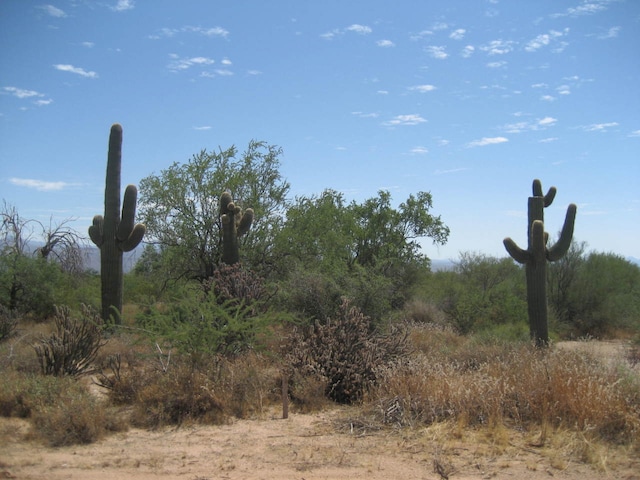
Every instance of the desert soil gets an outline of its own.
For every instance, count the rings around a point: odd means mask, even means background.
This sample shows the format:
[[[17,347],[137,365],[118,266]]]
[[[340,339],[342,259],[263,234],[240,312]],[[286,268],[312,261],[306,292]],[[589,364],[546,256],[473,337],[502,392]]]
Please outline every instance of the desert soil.
[[[540,432],[524,432],[504,427],[487,428],[483,430],[461,429],[450,423],[410,429],[369,430],[358,418],[355,407],[332,407],[324,411],[311,414],[291,413],[285,421],[278,409],[269,410],[258,420],[236,420],[231,424],[219,426],[186,425],[153,431],[134,429],[109,436],[93,444],[52,449],[28,438],[29,423],[24,419],[0,418],[0,478],[35,479],[129,479],[133,480],[172,479],[206,480],[210,479],[285,480],[340,479],[452,479],[512,479],[535,480],[553,478],[575,480],[608,478],[613,479],[640,480],[640,459],[622,447],[593,446],[578,434],[557,433],[540,442]]]

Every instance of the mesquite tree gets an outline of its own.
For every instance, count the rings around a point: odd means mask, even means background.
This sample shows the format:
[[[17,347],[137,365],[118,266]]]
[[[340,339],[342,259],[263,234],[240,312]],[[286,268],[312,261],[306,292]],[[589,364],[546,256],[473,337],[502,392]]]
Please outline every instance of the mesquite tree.
[[[113,315],[116,323],[120,323],[120,314],[122,310],[123,275],[123,253],[133,250],[141,241],[145,233],[146,227],[142,224],[135,224],[135,213],[137,197],[137,189],[135,185],[128,185],[125,190],[121,217],[120,202],[120,194],[122,138],[122,127],[118,124],[114,124],[111,128],[109,144],[105,193],[105,215],[96,215],[93,219],[93,224],[89,229],[89,236],[100,250],[101,266],[102,317],[105,322]]]
[[[569,204],[567,211],[565,221],[558,241],[551,247],[547,247],[548,233],[544,231],[544,209],[552,203],[556,193],[556,188],[552,186],[544,196],[540,180],[535,179],[533,183],[533,195],[528,200],[528,248],[525,250],[517,246],[511,238],[505,238],[503,242],[508,253],[518,262],[525,265],[527,288],[527,298],[530,333],[537,346],[546,346],[549,340],[548,333],[547,290],[546,292],[547,261],[556,261],[565,255],[571,244],[577,208],[575,204]]]

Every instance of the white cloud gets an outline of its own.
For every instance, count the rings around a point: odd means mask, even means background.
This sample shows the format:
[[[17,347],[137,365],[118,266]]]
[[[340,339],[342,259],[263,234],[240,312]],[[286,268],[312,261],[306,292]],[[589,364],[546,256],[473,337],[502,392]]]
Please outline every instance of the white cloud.
[[[475,47],[471,45],[468,45],[464,47],[461,52],[461,56],[465,58],[469,58],[474,53],[475,49]]]
[[[549,102],[552,102],[556,100],[556,98],[550,95],[542,95],[540,98],[541,100]]]
[[[255,76],[262,75],[263,72],[259,70],[251,69],[253,70],[248,70],[247,73],[248,75]]]
[[[468,144],[468,147],[478,147],[482,146],[493,145],[508,142],[508,139],[504,137],[483,137],[482,139],[473,141]]]
[[[512,133],[516,134],[528,131],[534,131],[543,130],[549,127],[553,126],[557,123],[557,119],[550,117],[545,117],[533,122],[526,122],[526,121],[508,124],[503,127],[504,131],[508,133]]]
[[[541,48],[549,45],[555,40],[567,34],[569,30],[567,27],[563,32],[552,30],[546,34],[541,34],[537,36],[533,39],[528,42],[524,48],[527,52],[534,52]]]
[[[436,90],[436,88],[438,88],[433,85],[427,84],[423,84],[425,85],[418,85],[411,87],[409,87],[409,90],[416,91],[422,93],[430,92],[431,91]]]
[[[21,89],[16,87],[10,86],[6,86],[8,87],[3,87],[3,90],[9,92],[14,96],[21,99],[26,98],[34,97],[35,96],[40,97],[45,96],[37,91]]]
[[[210,130],[213,128],[210,126],[194,126],[193,129],[199,131],[205,131]]]
[[[427,46],[426,48],[425,46],[425,51],[432,57],[438,59],[445,59],[449,56],[445,51],[445,47],[443,46]]]
[[[433,173],[436,175],[439,175],[456,173],[468,170],[468,168],[464,168],[460,167],[462,168],[457,168],[445,170],[437,170]]]
[[[58,70],[72,73],[88,78],[98,78],[98,74],[93,71],[86,71],[82,68],[78,67],[74,67],[73,65],[67,64],[57,64],[52,66]]]
[[[197,65],[199,66],[210,65],[214,64],[216,62],[214,60],[206,57],[202,57],[182,58],[175,54],[171,54],[169,55],[172,60],[167,67],[170,70],[175,72],[185,70]]]
[[[461,40],[464,38],[466,31],[465,29],[455,29],[449,36],[450,38],[456,40]]]
[[[128,10],[133,9],[136,3],[132,0],[118,0],[115,6],[111,7],[111,9],[115,11],[120,12]]]
[[[62,10],[52,5],[48,4],[49,5],[43,5],[39,7],[37,7],[43,10],[49,15],[53,17],[59,18],[63,18],[67,16],[67,14]]]
[[[561,95],[570,95],[571,93],[570,87],[567,85],[562,85],[558,87],[557,86],[556,91]]]
[[[373,31],[370,27],[357,24],[354,24],[346,28],[346,30],[349,31],[364,35],[369,34]]]
[[[633,131],[627,136],[632,137],[640,137],[640,130],[636,130],[634,131]]]
[[[481,50],[486,52],[490,55],[501,55],[506,54],[512,51],[514,47],[515,42],[512,41],[494,40],[485,45],[479,47]]]
[[[612,27],[604,34],[599,35],[597,38],[602,39],[607,39],[614,38],[618,37],[618,35],[621,29],[621,27],[617,26],[616,27]]]
[[[34,102],[33,103],[38,106],[45,106],[50,104],[54,102],[53,101],[52,99],[49,99],[45,100],[37,100]]]
[[[59,181],[57,182],[45,181],[33,179],[11,178],[10,181],[13,185],[30,188],[40,191],[59,191],[71,185],[67,183]]]
[[[225,38],[229,35],[229,31],[219,26],[207,28],[188,26],[184,26],[180,28],[164,28],[160,29],[159,33],[150,35],[147,37],[153,40],[157,40],[161,38],[170,38],[180,33],[194,33],[210,37],[221,37]]]
[[[608,129],[619,125],[618,122],[609,122],[607,123],[593,124],[585,126],[582,127],[583,130],[591,132],[594,131],[604,132]]]
[[[412,148],[410,151],[411,154],[422,155],[426,154],[429,152],[427,148],[422,146],[419,146]]]
[[[411,125],[416,125],[428,121],[422,117],[418,114],[407,114],[405,115],[399,115],[388,121],[382,124],[386,126]]]
[[[612,0],[582,0],[582,4],[577,7],[571,7],[564,11],[566,12],[553,14],[550,17],[555,18],[567,16],[574,17],[585,15],[591,15],[601,11],[606,10],[607,6],[606,5]]]
[[[544,117],[544,118],[538,121],[537,124],[541,126],[550,126],[555,124],[556,122],[557,124],[557,119],[556,119],[552,117]]]
[[[81,45],[87,48],[93,48],[95,44],[94,43],[89,41],[84,41],[86,42],[82,42]]]
[[[386,90],[378,90],[376,93],[380,95],[387,95],[390,93]]]
[[[359,111],[353,111],[355,112],[351,112],[351,114],[360,118],[378,118],[380,114],[376,113],[366,113]]]
[[[505,61],[497,61],[495,62],[490,62],[485,65],[489,68],[500,68],[506,65],[508,63]]]
[[[550,143],[558,140],[558,138],[556,137],[547,137],[549,138],[545,138],[538,141],[538,143]]]
[[[226,66],[232,65],[232,61],[225,57],[221,62],[222,65],[228,65]]]
[[[395,46],[395,43],[389,40],[385,39],[381,40],[379,40],[375,43],[380,47],[384,47],[386,48]]]

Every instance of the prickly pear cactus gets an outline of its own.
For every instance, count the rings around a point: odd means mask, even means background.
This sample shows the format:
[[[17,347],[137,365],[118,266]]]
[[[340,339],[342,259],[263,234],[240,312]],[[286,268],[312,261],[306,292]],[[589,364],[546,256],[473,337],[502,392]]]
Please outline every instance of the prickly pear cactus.
[[[125,190],[121,216],[120,203],[121,158],[123,130],[119,124],[114,124],[111,128],[109,144],[105,193],[105,209],[104,216],[96,215],[93,219],[93,224],[89,229],[89,237],[100,250],[101,264],[102,318],[106,322],[113,316],[116,323],[121,321],[123,282],[123,253],[132,250],[141,242],[146,229],[144,224],[135,224],[135,213],[137,197],[137,189],[135,185],[128,185]]]
[[[243,215],[240,207],[235,205],[230,192],[224,192],[220,199],[220,218],[222,226],[222,262],[228,265],[232,265],[239,262],[239,238],[248,232],[253,221],[254,215],[254,211],[250,208],[246,209]]]
[[[556,194],[556,188],[552,186],[544,196],[540,180],[535,179],[533,183],[533,195],[528,200],[528,246],[526,250],[521,248],[510,238],[505,238],[503,242],[508,253],[518,262],[525,265],[527,288],[527,297],[530,334],[537,346],[546,346],[549,340],[548,333],[548,321],[546,279],[547,261],[556,261],[563,257],[569,249],[572,239],[577,208],[575,204],[569,204],[565,220],[559,239],[554,246],[547,247],[548,233],[544,231],[544,208],[550,206]]]

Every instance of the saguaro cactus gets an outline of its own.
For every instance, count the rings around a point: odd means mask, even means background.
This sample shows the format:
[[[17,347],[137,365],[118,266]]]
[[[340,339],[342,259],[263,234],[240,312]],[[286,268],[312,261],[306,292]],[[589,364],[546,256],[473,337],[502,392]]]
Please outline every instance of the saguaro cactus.
[[[89,236],[100,250],[101,267],[102,318],[107,322],[113,314],[116,324],[120,322],[120,315],[122,308],[123,276],[123,252],[131,251],[140,243],[146,230],[145,225],[134,223],[137,195],[137,189],[135,185],[128,185],[125,190],[121,217],[120,204],[120,187],[121,177],[122,127],[118,124],[114,124],[110,131],[105,194],[105,209],[104,216],[96,215],[93,219],[93,224],[89,229]]]
[[[556,187],[551,187],[545,196],[543,194],[540,180],[535,179],[533,183],[533,195],[528,200],[528,248],[525,250],[521,248],[510,238],[505,238],[503,242],[508,253],[518,262],[525,265],[527,288],[527,297],[530,334],[537,346],[546,346],[549,340],[548,335],[548,322],[546,280],[547,261],[556,261],[563,257],[569,249],[572,238],[577,207],[574,203],[568,206],[564,224],[558,241],[551,247],[547,247],[548,233],[544,231],[544,208],[550,206],[556,194]]]
[[[224,192],[220,199],[220,217],[222,225],[222,262],[228,265],[232,265],[239,262],[239,243],[238,238],[248,232],[251,226],[254,216],[254,211],[250,208],[246,209],[244,214],[240,215],[242,212],[240,207],[235,205],[230,192]]]

